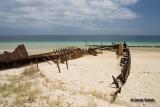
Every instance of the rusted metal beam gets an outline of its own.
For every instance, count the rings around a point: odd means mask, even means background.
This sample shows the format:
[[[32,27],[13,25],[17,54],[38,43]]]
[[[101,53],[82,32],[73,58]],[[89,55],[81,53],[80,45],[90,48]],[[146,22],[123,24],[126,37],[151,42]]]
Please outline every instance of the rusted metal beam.
[[[42,57],[43,60],[49,64],[52,65],[51,63],[44,58]]]
[[[116,88],[120,88],[119,87],[118,81],[114,78],[116,77],[112,76],[113,80],[113,84],[115,84]]]
[[[61,72],[58,59],[58,55],[56,55],[56,62],[58,69],[59,73],[61,73]],[[55,54],[56,54],[56,53],[55,52]]]
[[[67,58],[65,54],[65,58],[67,69],[69,69],[68,64]]]
[[[36,56],[36,61],[37,69],[39,69],[37,58]]]
[[[61,73],[60,66],[59,67],[59,62],[57,60],[57,64],[56,62],[58,69],[59,73]]]

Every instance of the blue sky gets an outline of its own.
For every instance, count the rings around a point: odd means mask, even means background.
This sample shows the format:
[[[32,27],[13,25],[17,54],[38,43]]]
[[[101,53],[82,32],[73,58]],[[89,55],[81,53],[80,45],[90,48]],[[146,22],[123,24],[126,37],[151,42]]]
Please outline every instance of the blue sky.
[[[0,7],[0,35],[160,35],[160,0],[1,0]]]

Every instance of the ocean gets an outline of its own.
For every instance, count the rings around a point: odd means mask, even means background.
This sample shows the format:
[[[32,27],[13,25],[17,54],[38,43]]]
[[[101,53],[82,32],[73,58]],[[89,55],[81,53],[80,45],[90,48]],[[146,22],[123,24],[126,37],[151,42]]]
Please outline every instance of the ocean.
[[[121,42],[126,41],[129,46],[160,46],[160,36],[137,36],[131,35],[127,36],[117,35],[82,35],[71,35],[73,36],[65,35],[41,35],[27,36],[22,36],[18,35],[20,36],[0,36],[0,51],[5,51],[3,50],[9,51],[15,49],[16,46],[20,44],[24,44],[26,46],[27,50],[52,50],[57,48],[70,47],[74,46],[77,47],[85,47],[86,43],[85,42],[86,40],[88,45],[101,45],[101,41],[103,45],[111,45],[113,41],[114,42],[118,43]]]

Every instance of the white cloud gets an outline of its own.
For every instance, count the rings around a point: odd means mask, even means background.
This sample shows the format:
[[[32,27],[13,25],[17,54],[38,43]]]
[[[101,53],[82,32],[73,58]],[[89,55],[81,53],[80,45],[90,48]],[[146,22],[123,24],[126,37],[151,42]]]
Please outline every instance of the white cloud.
[[[139,0],[1,0],[0,7],[0,23],[17,23],[36,24],[41,23],[53,25],[58,24],[62,25],[75,26],[93,26],[97,24],[98,23],[108,23],[110,22],[134,19],[137,17],[137,14],[130,10],[128,6],[133,5]]]

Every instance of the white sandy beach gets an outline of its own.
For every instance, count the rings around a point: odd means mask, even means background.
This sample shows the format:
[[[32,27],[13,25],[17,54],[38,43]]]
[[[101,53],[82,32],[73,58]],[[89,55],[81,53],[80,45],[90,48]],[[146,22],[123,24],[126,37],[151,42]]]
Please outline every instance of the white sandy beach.
[[[97,56],[87,56],[77,59],[68,61],[69,67],[68,71],[65,64],[60,64],[61,72],[62,73],[58,73],[57,65],[50,61],[54,65],[49,65],[47,62],[39,64],[40,73],[34,74],[36,75],[29,77],[25,77],[27,76],[20,74],[24,71],[25,67],[16,69],[12,69],[3,71],[0,71],[0,87],[5,83],[14,83],[14,85],[19,84],[22,82],[31,82],[32,86],[31,87],[41,91],[35,96],[33,101],[27,101],[21,104],[30,107],[90,107],[160,107],[160,82],[159,84],[160,78],[160,53],[159,49],[146,50],[144,49],[137,49],[135,48],[130,50],[131,52],[131,71],[126,83],[122,88],[122,90],[118,97],[114,103],[110,104],[111,93],[115,92],[114,85],[111,85],[112,81],[112,75],[117,76],[120,72],[119,61],[116,57],[115,52],[105,51]],[[18,97],[13,93],[3,96],[0,92],[0,106],[12,106],[17,104],[20,105],[21,100],[14,100]],[[152,98],[156,101],[152,103],[147,102],[139,103],[141,102],[133,103],[129,100],[132,98]]]

